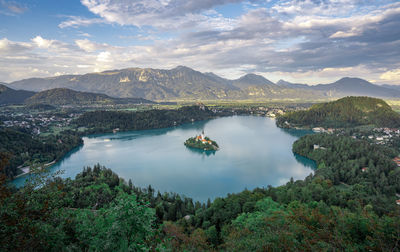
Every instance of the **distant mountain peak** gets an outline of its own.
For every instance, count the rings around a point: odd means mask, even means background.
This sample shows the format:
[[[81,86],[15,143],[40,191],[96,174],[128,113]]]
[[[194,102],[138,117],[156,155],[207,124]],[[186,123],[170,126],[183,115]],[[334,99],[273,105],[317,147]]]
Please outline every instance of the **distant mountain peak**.
[[[250,86],[258,86],[271,85],[275,85],[275,84],[264,77],[263,76],[252,73],[250,73],[243,76],[236,80],[234,80],[234,85],[239,86],[237,87],[244,88]]]
[[[293,83],[286,81],[282,79],[280,79],[276,84],[276,85],[287,88],[297,88],[308,89],[312,88],[312,87],[306,84],[297,83]]]
[[[365,80],[360,78],[344,77],[333,83],[329,84],[320,84],[313,87],[315,89],[325,91],[328,96],[335,97],[345,96],[352,95],[362,96],[381,97],[400,97],[400,93],[399,91],[376,85],[373,84]]]
[[[212,72],[207,72],[205,73],[204,74],[211,77],[216,77],[221,78],[221,77]]]
[[[262,80],[263,81],[268,80],[266,78],[260,75],[258,75],[253,73],[249,73],[239,78],[239,80],[245,79],[260,80],[260,81]]]
[[[180,65],[176,67],[171,70],[187,71],[195,71],[195,70],[186,66]]]
[[[363,79],[355,77],[344,77],[335,82],[336,83],[350,83],[350,82],[355,84],[360,83],[366,84],[365,83],[373,84]]]
[[[278,85],[282,85],[293,84],[289,82],[282,79],[281,79],[277,82],[275,83]]]

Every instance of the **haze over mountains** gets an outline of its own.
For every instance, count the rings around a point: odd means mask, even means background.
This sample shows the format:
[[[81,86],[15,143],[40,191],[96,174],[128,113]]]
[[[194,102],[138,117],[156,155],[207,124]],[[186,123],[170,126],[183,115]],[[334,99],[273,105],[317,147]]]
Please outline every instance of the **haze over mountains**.
[[[333,83],[311,86],[304,84],[295,84],[281,80],[275,84],[262,76],[254,74],[248,74],[236,80],[225,79],[212,73],[202,73],[187,67],[180,66],[170,70],[166,70],[146,68],[132,68],[79,75],[66,75],[48,78],[34,78],[17,81],[7,84],[9,87],[33,91],[41,91],[56,88],[66,88],[79,91],[100,93],[119,98],[138,97],[151,100],[174,100],[185,99],[189,100],[242,99],[313,99],[336,98],[351,95],[357,95],[387,98],[400,98],[400,89],[390,86],[379,86],[358,78],[343,78]]]
[[[64,105],[82,105],[101,104],[105,105],[118,104],[154,104],[154,102],[141,98],[116,98],[103,94],[76,91],[64,88],[56,88],[43,91],[37,93],[32,91],[20,90],[16,90],[9,88],[4,85],[0,84],[0,105],[7,104],[26,104],[30,105],[39,104]]]

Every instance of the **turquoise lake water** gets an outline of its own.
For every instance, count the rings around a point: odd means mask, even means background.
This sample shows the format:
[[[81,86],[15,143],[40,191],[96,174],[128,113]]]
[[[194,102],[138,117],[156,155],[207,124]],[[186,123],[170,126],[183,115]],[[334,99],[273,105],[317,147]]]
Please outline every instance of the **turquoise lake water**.
[[[294,155],[291,149],[293,142],[303,135],[311,133],[310,131],[290,130],[284,130],[276,127],[274,119],[252,116],[232,116],[165,129],[125,132],[114,134],[107,134],[84,137],[84,144],[70,153],[62,160],[50,168],[51,171],[63,170],[61,177],[73,177],[82,170],[84,166],[92,166],[98,163],[111,169],[127,181],[131,179],[135,186],[146,187],[150,184],[156,190],[180,193],[196,200],[204,201],[228,194],[258,187],[276,186],[284,184],[292,178],[297,179],[303,179],[311,173],[315,167],[315,163],[305,158]],[[213,140],[219,144],[220,150],[213,152],[205,152],[185,147],[183,143],[187,138],[200,134],[202,130]],[[22,177],[13,181],[17,186],[23,184],[26,178]]]

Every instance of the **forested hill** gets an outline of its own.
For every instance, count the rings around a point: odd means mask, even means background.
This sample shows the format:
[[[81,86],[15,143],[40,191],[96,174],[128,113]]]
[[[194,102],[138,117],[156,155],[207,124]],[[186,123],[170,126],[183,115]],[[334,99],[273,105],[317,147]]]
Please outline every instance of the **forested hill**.
[[[177,110],[152,110],[141,112],[113,111],[99,111],[87,112],[73,122],[78,127],[83,127],[87,128],[86,133],[101,133],[110,132],[117,128],[122,131],[133,130],[151,129],[172,127],[174,126],[193,121],[197,121],[210,119],[216,116],[213,112],[206,107],[200,106],[190,106],[186,107],[183,107]]]
[[[23,90],[16,90],[9,88],[6,86],[0,83],[0,105],[7,104],[19,104],[23,103],[26,99],[34,95],[36,93],[35,92]]]
[[[56,135],[45,136],[33,136],[29,133],[10,128],[0,128],[0,153],[5,153],[8,157],[8,162],[3,171],[0,171],[0,175],[5,174],[8,178],[12,178],[18,174],[17,166],[28,166],[49,163],[55,160],[59,160],[61,158],[68,152],[77,146],[83,143],[81,137],[73,131],[63,131]]]
[[[400,127],[400,115],[394,111],[392,109],[386,102],[380,99],[367,97],[346,97],[336,101],[314,105],[308,110],[302,111],[298,111],[287,113],[277,119],[277,125],[281,127],[350,127],[362,125],[373,125],[377,127]]]
[[[372,144],[364,140],[358,140],[345,136],[339,136],[327,134],[313,134],[304,136],[297,140],[293,145],[293,152],[316,161],[318,165],[316,175],[330,180],[335,186],[344,185],[343,190],[353,190],[358,187],[360,194],[353,198],[365,204],[370,204],[374,207],[376,212],[382,213],[390,209],[395,210],[396,193],[400,193],[400,168],[391,160],[399,154],[396,149],[380,145]],[[316,144],[320,148],[315,148]]]

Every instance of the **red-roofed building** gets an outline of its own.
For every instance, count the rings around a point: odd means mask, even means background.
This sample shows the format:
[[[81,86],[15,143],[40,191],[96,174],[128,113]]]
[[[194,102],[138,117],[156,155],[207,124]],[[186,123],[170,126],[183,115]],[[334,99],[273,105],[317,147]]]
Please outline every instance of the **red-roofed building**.
[[[398,165],[396,166],[400,166],[400,158],[399,157],[396,157],[392,160]]]

